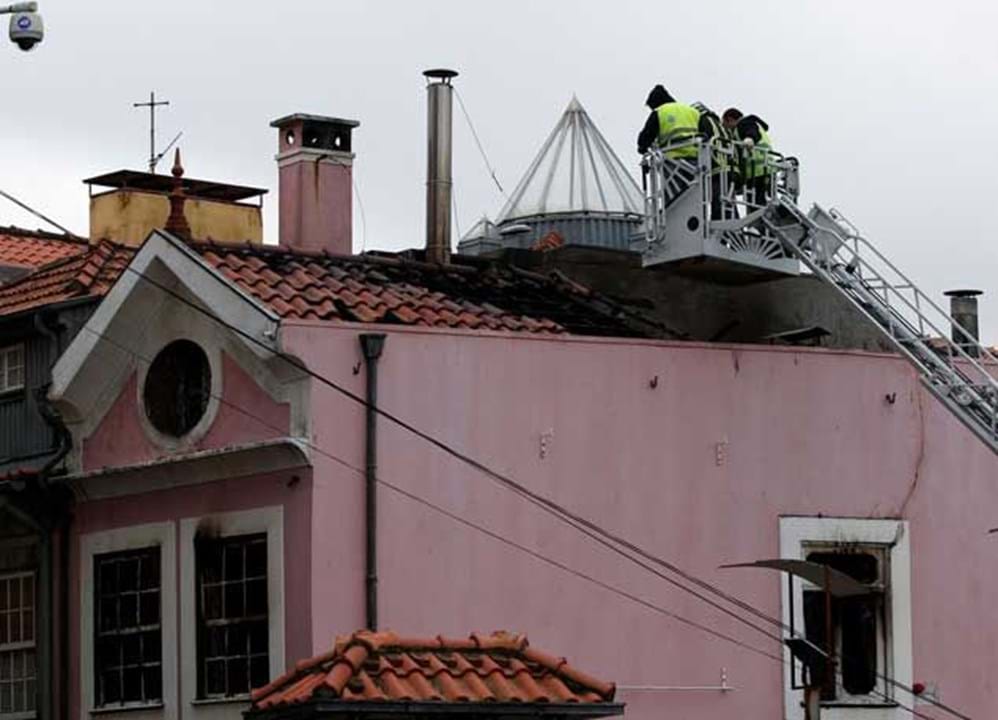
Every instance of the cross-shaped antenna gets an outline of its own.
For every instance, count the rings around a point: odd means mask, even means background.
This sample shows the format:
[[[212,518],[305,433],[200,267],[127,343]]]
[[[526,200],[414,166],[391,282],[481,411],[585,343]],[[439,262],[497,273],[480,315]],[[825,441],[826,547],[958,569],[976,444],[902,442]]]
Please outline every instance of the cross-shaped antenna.
[[[169,105],[169,101],[157,101],[155,97],[155,93],[151,91],[149,101],[132,103],[134,108],[144,107],[148,107],[150,112],[150,151],[148,163],[150,173],[155,173],[156,164],[162,156],[156,154],[155,127],[155,113],[157,107]]]

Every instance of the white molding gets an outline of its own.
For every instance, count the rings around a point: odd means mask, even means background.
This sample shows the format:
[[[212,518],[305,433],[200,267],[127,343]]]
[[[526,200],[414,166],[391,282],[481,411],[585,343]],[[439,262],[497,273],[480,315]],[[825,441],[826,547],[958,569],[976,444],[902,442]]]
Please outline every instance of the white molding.
[[[881,671],[902,685],[911,686],[913,673],[913,654],[911,608],[911,558],[909,524],[906,520],[787,516],[780,518],[780,558],[804,559],[804,544],[810,542],[837,542],[887,546],[890,554],[890,583],[889,592],[891,619],[890,667]],[[828,720],[907,720],[909,713],[898,707],[822,707],[822,717]],[[784,649],[784,717],[788,720],[803,720],[802,691],[791,689],[791,656],[789,650]],[[804,628],[803,615],[802,582],[798,579],[795,583],[793,626],[800,631]],[[784,625],[791,622],[788,594],[788,577],[781,572],[781,606]]]
[[[267,533],[269,652],[270,678],[277,677],[285,671],[285,615],[283,506],[271,506],[244,511],[214,514],[200,517],[185,518],[180,521],[180,550],[185,561],[181,563],[180,576],[181,678],[183,717],[195,720],[242,720],[242,713],[248,706],[248,699],[244,702],[205,703],[197,701],[196,610],[196,585],[194,555],[194,540],[199,527],[205,524],[222,537],[263,532]]]
[[[223,480],[310,467],[310,446],[302,440],[286,437],[260,442],[192,452],[125,466],[105,468],[77,475],[66,476],[64,480],[81,500],[90,501],[177,488]]]
[[[163,232],[155,231],[149,237],[92,315],[85,328],[79,332],[53,368],[49,396],[71,422],[78,422],[94,414],[102,395],[108,394],[108,386],[134,363],[134,358],[115,342],[132,350],[136,337],[144,337],[150,329],[149,317],[158,311],[165,298],[180,304],[153,283],[167,287],[208,309],[228,325],[239,328],[258,343],[241,338],[248,349],[262,359],[266,359],[277,347],[278,316],[255,298],[244,292],[180,241]]]
[[[94,713],[94,642],[94,584],[93,569],[94,555],[145,548],[158,545],[160,549],[161,605],[161,619],[162,705],[145,709],[130,709],[127,716],[141,720],[175,720],[178,716],[178,676],[177,619],[176,528],[174,522],[162,522],[91,533],[81,536],[79,580],[80,602],[79,606],[80,648],[79,664],[80,720],[90,720],[92,715],[109,711],[103,708]]]

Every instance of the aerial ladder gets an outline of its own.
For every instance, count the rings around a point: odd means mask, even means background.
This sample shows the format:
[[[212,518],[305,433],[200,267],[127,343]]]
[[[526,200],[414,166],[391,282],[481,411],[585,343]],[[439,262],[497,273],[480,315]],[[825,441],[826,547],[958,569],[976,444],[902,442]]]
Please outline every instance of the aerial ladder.
[[[642,251],[644,266],[705,260],[773,276],[797,274],[800,264],[836,291],[882,332],[892,347],[911,362],[924,386],[995,453],[998,449],[998,359],[892,263],[840,211],[815,204],[806,212],[798,206],[799,176],[797,160],[775,152],[728,140],[707,140],[695,134],[649,150],[643,158],[646,211],[644,234],[635,247]],[[753,176],[760,179],[743,188],[735,178]],[[695,146],[696,156],[689,152],[675,151]]]

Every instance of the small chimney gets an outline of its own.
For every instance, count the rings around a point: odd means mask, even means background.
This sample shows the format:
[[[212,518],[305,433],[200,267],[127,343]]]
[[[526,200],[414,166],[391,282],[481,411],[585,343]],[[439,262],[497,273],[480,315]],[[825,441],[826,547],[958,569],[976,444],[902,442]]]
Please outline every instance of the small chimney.
[[[285,248],[348,255],[352,253],[352,165],[354,157],[352,150],[352,130],[360,125],[357,121],[331,117],[302,114],[294,114],[273,121],[270,126],[278,129],[279,144],[276,158],[279,169],[279,245]]]
[[[953,321],[952,340],[972,357],[977,357],[978,353],[976,344],[979,340],[979,325],[978,298],[983,292],[979,290],[967,289],[958,289],[945,292],[946,296],[950,297],[950,314]],[[976,342],[969,343],[968,335]]]
[[[452,142],[452,110],[453,88],[450,81],[459,74],[450,69],[432,69],[423,72],[428,81],[428,140],[426,261],[444,264],[449,262],[451,247]]]

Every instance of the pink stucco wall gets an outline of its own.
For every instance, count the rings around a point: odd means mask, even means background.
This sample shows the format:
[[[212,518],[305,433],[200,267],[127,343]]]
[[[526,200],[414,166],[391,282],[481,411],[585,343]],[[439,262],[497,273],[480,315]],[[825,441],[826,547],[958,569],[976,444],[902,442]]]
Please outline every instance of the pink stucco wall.
[[[307,556],[311,541],[309,530],[311,526],[311,472],[306,469],[299,470],[247,477],[231,478],[190,486],[96,501],[82,502],[77,505],[71,530],[70,575],[70,656],[80,658],[80,587],[81,537],[90,533],[151,523],[174,522],[178,538],[180,521],[186,518],[202,518],[218,514],[270,506],[283,507],[284,546],[286,558],[293,560],[284,563],[285,665],[290,666],[295,660],[311,653],[311,577],[307,563],[292,561]],[[80,673],[73,672],[70,681],[70,717],[80,717]],[[192,548],[182,548],[178,542],[176,562],[178,579],[183,564],[193,561]]]
[[[247,444],[286,435],[290,424],[290,409],[288,404],[274,401],[234,359],[222,352],[222,401],[218,405],[217,414],[210,429],[186,451],[222,448],[234,444]],[[157,447],[144,430],[139,414],[144,411],[140,408],[137,374],[133,372],[120,390],[116,399],[93,434],[82,441],[82,469],[86,471],[146,462],[174,454],[171,450]],[[244,411],[253,408],[253,416]]]
[[[991,625],[982,626],[998,593],[998,574],[988,572],[998,550],[986,531],[998,523],[995,457],[924,391],[903,359],[856,352],[591,339],[547,339],[394,329],[389,336],[381,366],[381,407],[777,617],[780,613],[779,579],[772,573],[718,569],[719,564],[779,556],[779,516],[793,514],[908,519],[911,524],[915,679],[937,684],[942,696],[975,717],[990,715],[995,687],[989,669],[998,658]],[[783,706],[780,665],[749,651],[717,639],[542,562],[383,487],[379,492],[381,625],[407,633],[453,633],[502,628],[527,631],[532,641],[622,685],[713,685],[725,667],[736,693],[621,693],[631,718],[674,717],[779,717]],[[579,571],[764,650],[779,653],[780,646],[606,551],[442,452],[381,420],[379,477]],[[331,574],[327,564],[313,568],[314,649],[327,648],[330,635],[362,625],[362,414],[355,403],[318,384],[311,397],[315,444],[359,470],[324,459],[317,471],[313,556],[343,564]],[[316,370],[359,394],[363,389],[356,328],[329,329],[304,324],[284,329],[285,347]]]

